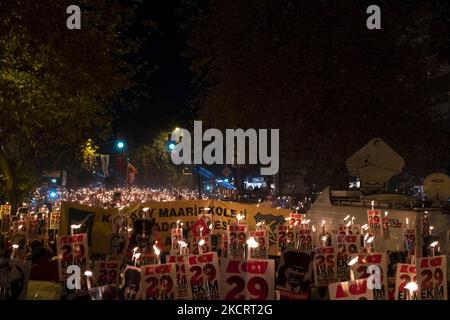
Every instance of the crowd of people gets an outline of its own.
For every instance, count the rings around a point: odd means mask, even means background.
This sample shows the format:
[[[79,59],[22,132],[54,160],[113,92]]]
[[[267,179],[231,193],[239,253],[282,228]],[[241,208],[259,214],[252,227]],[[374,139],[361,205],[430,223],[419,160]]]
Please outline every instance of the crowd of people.
[[[127,206],[142,203],[156,201],[194,200],[197,199],[208,199],[208,195],[201,195],[196,191],[186,189],[172,188],[164,188],[158,189],[133,187],[131,188],[119,188],[109,189],[96,187],[97,188],[63,189],[59,190],[53,200],[62,201],[75,202],[86,205],[110,207]],[[38,188],[33,195],[33,201],[37,203],[43,203],[48,201],[48,195],[44,189]]]
[[[32,196],[31,204],[37,207],[44,205],[51,207],[54,203],[63,201],[74,202],[87,205],[96,206],[102,206],[106,208],[126,206],[155,201],[160,202],[181,200],[216,199],[228,200],[218,194],[208,193],[200,193],[196,190],[176,188],[145,188],[137,187],[125,188],[121,187],[111,189],[100,187],[86,187],[77,189],[59,189],[53,197],[49,197],[49,193],[47,189],[43,188],[37,188]],[[289,196],[277,196],[269,195],[268,197],[259,199],[259,203],[263,202],[272,207],[279,208],[296,210],[298,212],[306,212],[312,202],[311,199],[306,198],[299,201],[295,197]],[[246,202],[244,198],[240,200]]]

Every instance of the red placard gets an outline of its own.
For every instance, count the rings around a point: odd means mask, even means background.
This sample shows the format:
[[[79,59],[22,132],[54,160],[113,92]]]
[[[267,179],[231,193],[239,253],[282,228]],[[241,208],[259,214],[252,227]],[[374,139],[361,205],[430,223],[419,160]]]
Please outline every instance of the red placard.
[[[350,267],[348,266],[349,258],[349,254],[355,254],[359,252],[360,242],[360,235],[344,235],[332,235],[333,243],[337,244],[337,247],[335,251],[336,271],[336,279],[342,281],[346,281],[350,280]]]
[[[311,229],[299,229],[298,232],[298,236],[297,241],[299,250],[302,251],[310,253],[313,249],[313,233]]]
[[[52,212],[50,216],[50,222],[49,229],[54,230],[59,230],[60,222],[60,212]]]
[[[179,228],[174,228],[172,229],[171,230],[171,250],[175,251],[179,251],[179,241],[183,241],[183,230]]]
[[[355,280],[367,278],[371,275],[367,273],[367,268],[372,265],[378,266],[380,268],[381,284],[381,289],[373,288],[373,295],[375,300],[387,300],[388,296],[387,290],[387,278],[386,269],[387,271],[386,254],[384,253],[363,253],[359,254],[354,254],[350,255],[350,260],[358,256],[357,262],[350,267],[354,275]]]
[[[94,278],[94,282],[96,286],[100,286],[114,284],[118,283],[119,276],[120,272],[120,261],[94,261],[94,273],[93,271]]]
[[[11,214],[11,205],[7,204],[5,205],[1,205],[0,208],[0,219],[2,219],[4,215],[6,215],[10,216]]]
[[[447,287],[447,279],[446,256],[436,256],[434,257],[417,258],[417,272],[418,296],[419,300],[448,300]]]
[[[381,211],[379,210],[369,210],[367,211],[368,217],[368,221],[369,231],[372,236],[381,236],[382,234],[382,224]]]
[[[268,257],[269,239],[266,230],[261,230],[259,231],[252,231],[248,234],[250,234],[250,238],[253,237],[258,244],[259,245],[255,248],[250,248],[250,258],[257,259],[267,259]]]
[[[282,224],[277,226],[277,241],[278,251],[280,255],[287,247],[287,232],[288,228],[286,225]]]
[[[229,260],[224,260],[221,266],[222,281],[221,290],[221,300],[274,300],[274,260],[268,259],[259,259],[243,260],[231,259]]]
[[[148,265],[141,268],[141,296],[143,300],[176,300],[178,297],[176,269],[176,263],[167,263],[169,264]]]
[[[176,263],[177,284],[178,294],[178,299],[183,300],[191,300],[192,298],[191,286],[188,278],[187,271],[188,267],[185,261],[185,257],[180,255],[171,255],[166,258],[167,263]]]
[[[84,275],[85,272],[89,263],[88,245],[87,238],[87,234],[78,234],[71,236],[59,236],[57,239],[57,247],[58,259],[59,275],[60,281],[64,281],[71,275],[66,272],[67,268],[71,265],[76,265],[80,267],[81,275]],[[82,285],[82,289],[86,281],[81,281]],[[86,277],[82,277],[83,280]]]
[[[323,286],[327,286],[328,284],[336,281],[336,273],[335,252],[334,254],[335,248],[333,247],[321,247],[315,256],[314,261],[314,278],[316,287]]]
[[[395,300],[417,300],[417,290],[411,297],[409,290],[404,287],[411,282],[416,282],[416,265],[407,264],[403,264],[399,263],[401,264],[397,264],[396,276],[395,291]]]
[[[191,255],[185,258],[188,265],[188,280],[191,284],[192,298],[194,300],[219,300],[219,292],[220,272],[217,255],[216,251],[199,255]]]
[[[233,259],[243,259],[245,256],[245,252],[247,237],[247,225],[230,224],[228,227],[228,258]]]
[[[373,300],[373,291],[367,288],[367,279],[361,279],[359,280],[343,282],[337,282],[329,284],[329,288],[330,300]]]
[[[351,224],[351,225],[347,227],[346,225],[340,225],[338,229],[338,234],[341,235],[358,235],[360,234],[361,226],[358,224]]]
[[[342,225],[339,225],[338,229],[338,233],[339,235],[343,235],[347,234],[347,228],[346,226],[341,224]]]
[[[227,258],[228,256],[228,235],[227,233],[223,233],[221,237],[222,241],[221,242],[221,249],[222,247],[221,256],[223,258]]]
[[[396,282],[398,275],[397,265],[401,264],[406,264],[407,260],[407,253],[403,251],[390,251],[387,255],[387,270],[388,292],[388,296],[389,300],[396,300],[395,296],[396,296]],[[415,270],[414,273],[415,275]]]
[[[292,227],[300,227],[302,221],[303,215],[304,214],[292,213],[290,214],[289,225]]]
[[[404,249],[410,253],[410,255],[415,255],[416,247],[416,230],[414,229],[405,229],[403,234],[404,242]]]
[[[199,254],[201,248],[201,253],[205,253],[210,252],[212,247],[211,240],[211,235],[206,235],[208,236],[199,237],[195,237],[191,238],[190,245],[190,250],[191,254]],[[199,246],[200,240],[204,240],[204,244],[201,246]]]

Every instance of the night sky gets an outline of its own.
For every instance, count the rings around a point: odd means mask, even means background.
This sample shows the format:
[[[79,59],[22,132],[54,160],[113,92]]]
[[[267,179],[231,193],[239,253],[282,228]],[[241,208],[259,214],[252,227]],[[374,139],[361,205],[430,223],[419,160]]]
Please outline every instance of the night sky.
[[[185,46],[185,40],[178,27],[177,15],[175,11],[179,1],[174,0],[166,1],[145,1],[143,5],[144,9],[139,12],[138,19],[151,19],[156,25],[157,30],[153,32],[149,38],[142,47],[139,56],[149,63],[146,69],[150,76],[143,76],[137,79],[139,85],[149,97],[127,95],[128,99],[139,101],[133,110],[124,110],[120,111],[114,125],[115,135],[129,141],[131,147],[150,142],[153,137],[161,130],[168,130],[182,123],[189,116],[186,111],[186,107],[193,95],[191,83],[192,75],[189,70],[189,62],[181,56]],[[135,31],[138,35],[140,30],[138,26]]]

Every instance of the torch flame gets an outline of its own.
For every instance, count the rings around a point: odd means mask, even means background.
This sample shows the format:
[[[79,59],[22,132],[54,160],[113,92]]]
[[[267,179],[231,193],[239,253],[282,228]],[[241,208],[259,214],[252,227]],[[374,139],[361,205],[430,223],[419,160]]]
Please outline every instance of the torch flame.
[[[258,242],[254,239],[256,238],[252,237],[250,238],[246,241],[250,248],[254,248],[258,247]]]
[[[351,266],[355,264],[358,260],[358,256],[355,257],[351,260],[348,262],[348,266]]]
[[[438,245],[438,241],[435,241],[431,243],[430,246],[430,247],[434,247],[433,248],[437,246]]]
[[[84,274],[85,276],[90,277],[91,277],[93,273],[91,272],[93,271],[87,270]]]
[[[418,289],[418,287],[417,283],[412,281],[413,282],[410,282],[404,287],[410,291],[410,293],[412,293]]]

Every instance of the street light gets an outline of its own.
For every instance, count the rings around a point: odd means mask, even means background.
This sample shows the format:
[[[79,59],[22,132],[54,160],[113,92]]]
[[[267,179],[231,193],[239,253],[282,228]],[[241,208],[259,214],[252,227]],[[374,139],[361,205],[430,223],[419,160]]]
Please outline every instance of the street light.
[[[121,150],[125,147],[125,143],[122,141],[118,141],[116,145],[119,150]]]
[[[56,199],[58,195],[57,190],[53,189],[50,189],[48,193],[49,197],[53,200],[55,200]]]

